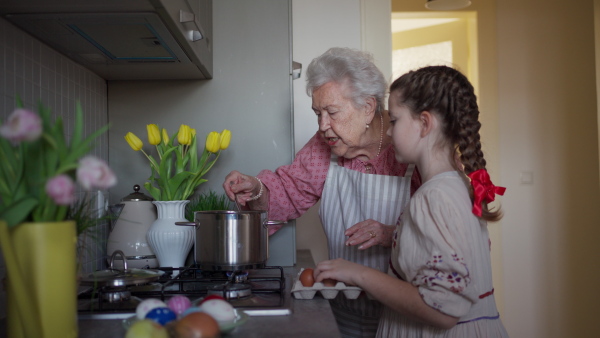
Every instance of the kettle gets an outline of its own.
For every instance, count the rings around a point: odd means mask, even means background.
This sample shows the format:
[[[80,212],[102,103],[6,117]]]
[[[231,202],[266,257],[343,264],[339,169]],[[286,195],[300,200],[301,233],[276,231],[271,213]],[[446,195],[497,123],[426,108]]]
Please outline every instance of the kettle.
[[[113,205],[109,207],[115,220],[112,222],[107,244],[107,255],[110,257],[115,251],[119,250],[123,252],[126,260],[127,266],[131,268],[154,268],[158,267],[158,261],[156,256],[147,242],[146,235],[151,225],[157,218],[157,212],[155,207],[152,202],[152,198],[140,192],[140,186],[136,184],[133,188],[134,192],[124,197],[119,204]],[[115,268],[122,268],[123,264],[122,259],[114,262]],[[117,211],[121,209],[120,213]]]

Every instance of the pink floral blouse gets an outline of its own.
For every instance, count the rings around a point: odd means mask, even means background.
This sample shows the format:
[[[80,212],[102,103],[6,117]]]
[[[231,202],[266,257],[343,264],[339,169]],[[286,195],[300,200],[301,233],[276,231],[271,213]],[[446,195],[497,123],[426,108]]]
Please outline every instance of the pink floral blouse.
[[[298,218],[319,200],[321,196],[329,167],[331,154],[331,148],[317,132],[297,154],[292,164],[279,167],[275,171],[265,170],[261,171],[258,176],[269,191],[269,218],[273,220],[288,220]],[[408,165],[396,162],[393,146],[389,144],[378,157],[370,161],[364,161],[357,159],[338,158],[338,164],[345,168],[371,174],[394,176],[404,176]],[[411,196],[421,184],[421,179],[416,169],[411,179]]]

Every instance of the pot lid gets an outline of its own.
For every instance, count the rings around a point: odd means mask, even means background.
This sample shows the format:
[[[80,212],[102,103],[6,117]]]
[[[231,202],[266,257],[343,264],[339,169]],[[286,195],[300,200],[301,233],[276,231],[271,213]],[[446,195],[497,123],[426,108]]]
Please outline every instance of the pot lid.
[[[81,279],[82,284],[88,284],[100,286],[108,286],[115,287],[145,284],[158,280],[164,272],[159,270],[145,269],[137,269],[122,270],[110,269],[96,271],[86,276]]]
[[[141,186],[137,184],[133,186],[134,192],[124,197],[121,201],[153,201],[153,198],[150,197],[139,191]]]

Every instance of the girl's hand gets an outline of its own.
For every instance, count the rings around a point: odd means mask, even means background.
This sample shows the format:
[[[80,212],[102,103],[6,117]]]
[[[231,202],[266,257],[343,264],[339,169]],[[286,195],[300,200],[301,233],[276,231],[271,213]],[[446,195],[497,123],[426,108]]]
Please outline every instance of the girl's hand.
[[[362,276],[369,268],[365,266],[339,258],[338,259],[323,261],[318,264],[314,270],[315,282],[321,282],[322,280],[330,278],[339,281],[343,282],[348,285],[353,285],[360,286],[362,283]]]
[[[376,245],[380,245],[384,247],[391,247],[393,233],[396,227],[383,224],[371,219],[368,220],[363,221],[356,224],[345,231],[345,235],[348,236],[345,245],[350,246],[360,245],[357,249],[363,250]]]

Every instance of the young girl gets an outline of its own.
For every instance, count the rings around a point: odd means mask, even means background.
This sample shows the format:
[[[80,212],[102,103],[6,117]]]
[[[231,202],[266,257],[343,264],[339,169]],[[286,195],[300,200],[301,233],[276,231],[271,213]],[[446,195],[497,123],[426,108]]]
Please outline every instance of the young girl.
[[[414,194],[399,221],[395,232],[388,274],[354,263],[339,259],[320,262],[315,270],[316,281],[331,278],[360,287],[386,306],[379,324],[377,337],[508,337],[496,308],[490,259],[490,244],[486,221],[495,221],[501,218],[501,212],[488,209],[487,204],[495,199],[495,194],[503,195],[505,189],[492,184],[487,173],[479,136],[480,123],[478,119],[479,112],[473,88],[465,76],[450,67],[432,66],[409,72],[396,80],[390,87],[389,110],[391,125],[387,132],[392,137],[397,161],[417,164],[424,183]]]

